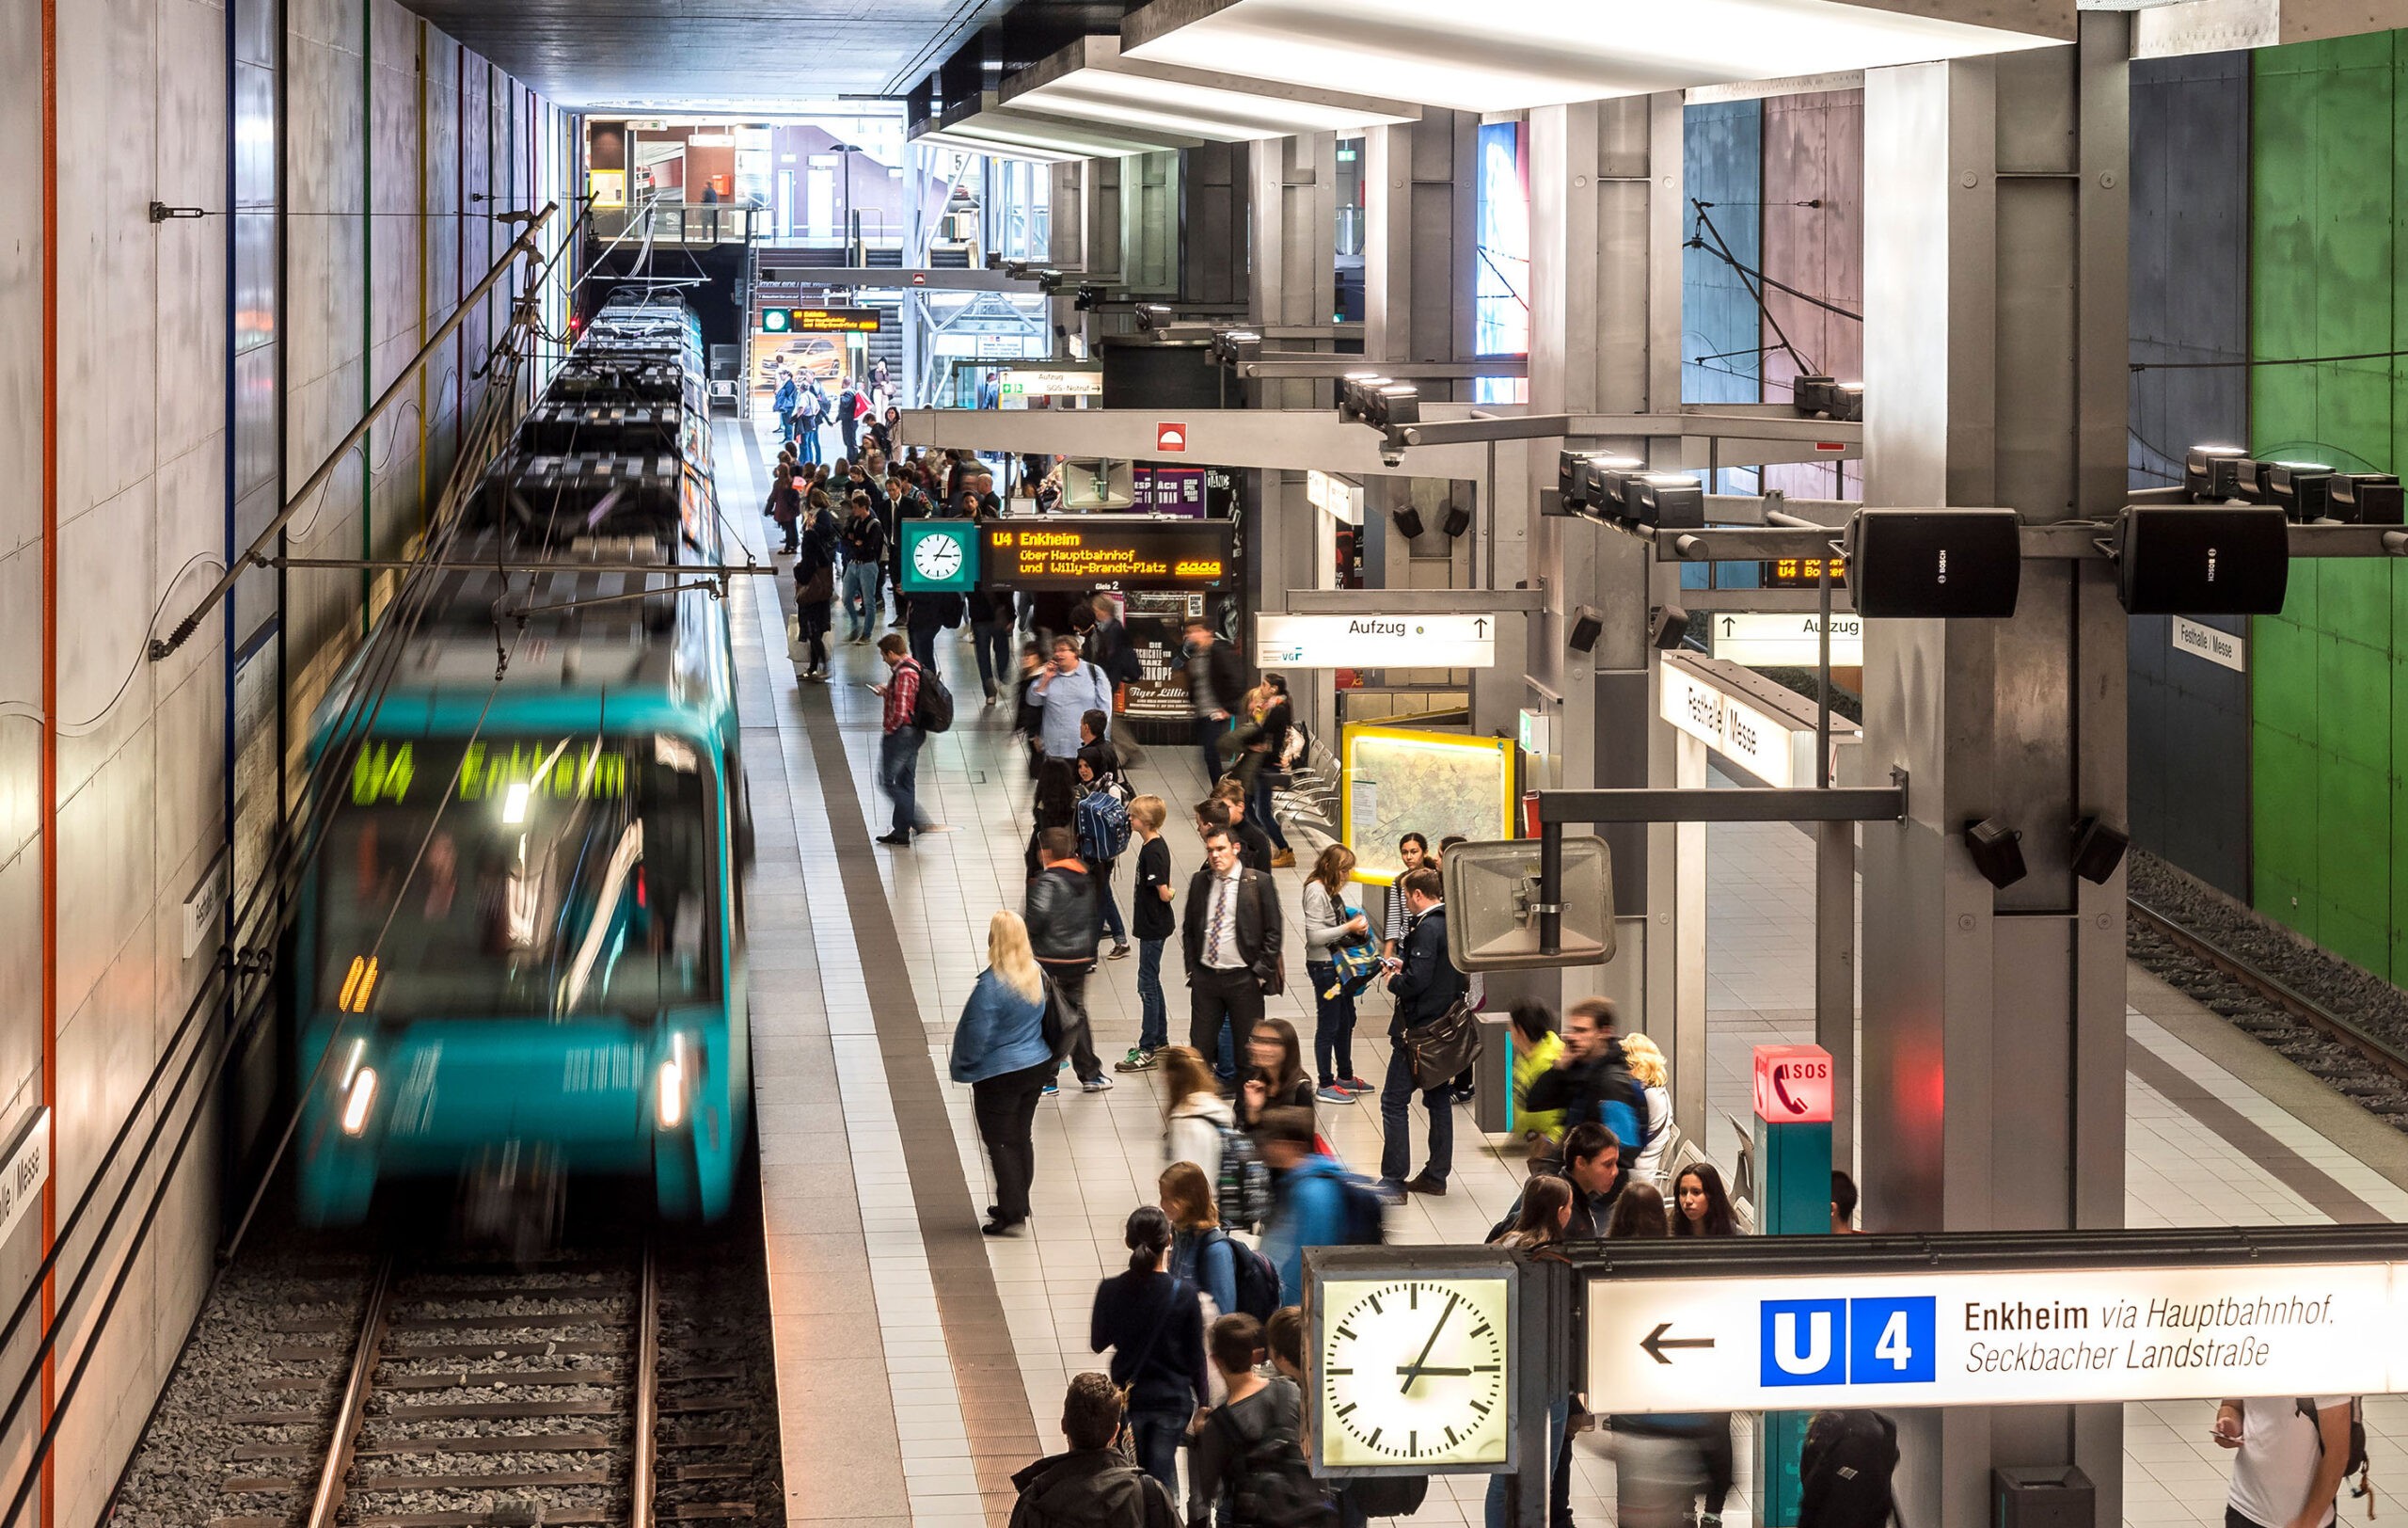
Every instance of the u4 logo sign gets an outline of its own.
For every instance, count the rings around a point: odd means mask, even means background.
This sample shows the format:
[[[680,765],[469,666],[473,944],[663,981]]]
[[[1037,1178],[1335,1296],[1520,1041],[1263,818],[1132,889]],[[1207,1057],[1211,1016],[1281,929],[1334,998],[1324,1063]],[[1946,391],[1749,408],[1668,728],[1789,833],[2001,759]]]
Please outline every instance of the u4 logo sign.
[[[1933,1382],[1936,1378],[1936,1296],[1900,1298],[1795,1299],[1760,1302],[1760,1382],[1766,1388]]]

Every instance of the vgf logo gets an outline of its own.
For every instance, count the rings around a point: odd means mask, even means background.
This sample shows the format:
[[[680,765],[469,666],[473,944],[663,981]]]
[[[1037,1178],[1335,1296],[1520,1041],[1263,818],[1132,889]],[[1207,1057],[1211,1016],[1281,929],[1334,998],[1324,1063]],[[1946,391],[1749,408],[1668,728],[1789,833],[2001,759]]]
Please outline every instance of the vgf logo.
[[[1760,1382],[1765,1388],[1932,1382],[1936,1380],[1936,1296],[1900,1298],[1793,1299],[1760,1302]]]

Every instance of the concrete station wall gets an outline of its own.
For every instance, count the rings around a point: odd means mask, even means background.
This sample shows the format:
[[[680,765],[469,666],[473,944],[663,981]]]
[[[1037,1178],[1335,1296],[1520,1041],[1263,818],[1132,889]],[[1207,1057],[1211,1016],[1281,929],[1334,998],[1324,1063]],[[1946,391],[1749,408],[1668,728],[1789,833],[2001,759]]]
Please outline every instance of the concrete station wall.
[[[295,0],[278,31],[254,0],[0,0],[0,135],[48,151],[24,187],[38,206],[0,240],[0,451],[20,486],[0,503],[0,1142],[54,1102],[55,1219],[71,1211],[207,972],[216,938],[184,956],[183,904],[226,848],[230,665],[222,616],[165,662],[145,661],[146,641],[182,617],[224,565],[234,531],[229,484],[244,480],[246,518],[264,520],[274,457],[229,469],[235,334],[241,331],[246,442],[286,408],[286,482],[296,482],[447,311],[466,269],[480,275],[509,234],[460,213],[465,196],[500,179],[495,208],[523,199],[531,156],[484,152],[558,126],[556,115],[389,0]],[[180,1164],[106,1329],[94,1337],[91,1316],[123,1260],[159,1168],[150,1169],[107,1248],[69,1245],[55,1281],[61,1295],[88,1262],[99,1271],[61,1325],[57,1385],[91,1357],[57,1438],[46,1523],[95,1521],[198,1309],[221,1230],[223,1161],[214,1104]],[[355,468],[338,479],[293,549],[340,554],[397,549],[449,457],[452,419],[475,395],[457,357],[438,366],[426,403],[377,436],[372,489]],[[248,237],[267,227],[280,180],[287,268],[280,333],[272,292],[239,310],[230,293],[230,82],[240,73],[254,113],[272,92],[282,54],[281,161],[246,178]],[[256,574],[246,587],[245,642],[281,627],[294,675],[324,675],[360,623],[357,578],[293,579],[282,613],[270,577]],[[45,1215],[37,1210],[0,1247],[0,1305],[15,1304],[43,1253]],[[30,1404],[0,1444],[0,1497],[17,1488],[43,1408]],[[23,1375],[37,1321],[0,1360],[0,1393]],[[45,626],[55,620],[55,730],[44,724]],[[153,200],[204,215],[152,223]],[[231,51],[235,19],[251,25],[237,71]],[[514,166],[515,192],[486,166]]]

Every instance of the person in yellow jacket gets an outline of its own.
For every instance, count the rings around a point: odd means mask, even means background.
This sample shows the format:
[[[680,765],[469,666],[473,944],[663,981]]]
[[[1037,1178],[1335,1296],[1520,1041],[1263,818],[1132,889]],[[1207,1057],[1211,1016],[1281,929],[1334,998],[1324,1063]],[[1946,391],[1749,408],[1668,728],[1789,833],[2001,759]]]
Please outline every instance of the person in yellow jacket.
[[[1566,1125],[1563,1110],[1529,1111],[1524,1105],[1531,1082],[1554,1068],[1564,1048],[1555,1014],[1545,1004],[1533,1000],[1517,1001],[1511,1010],[1513,1116],[1514,1128],[1534,1142],[1533,1160],[1553,1155]]]

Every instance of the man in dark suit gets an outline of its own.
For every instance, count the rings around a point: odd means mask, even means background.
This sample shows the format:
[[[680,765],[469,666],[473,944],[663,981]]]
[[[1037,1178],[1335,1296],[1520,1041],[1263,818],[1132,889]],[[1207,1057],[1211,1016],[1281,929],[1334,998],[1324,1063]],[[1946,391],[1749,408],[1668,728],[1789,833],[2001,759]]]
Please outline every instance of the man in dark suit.
[[[1226,826],[1213,826],[1203,836],[1206,865],[1192,877],[1185,902],[1182,926],[1183,961],[1191,992],[1191,1043],[1205,1058],[1220,1056],[1224,1026],[1234,1027],[1233,1039],[1241,1049],[1264,1013],[1264,996],[1282,991],[1282,916],[1273,879],[1240,864],[1236,843]]]
[[[1409,1191],[1443,1196],[1451,1168],[1452,1090],[1450,1078],[1428,1090],[1418,1086],[1410,1048],[1402,1040],[1408,1030],[1444,1015],[1467,989],[1466,978],[1450,964],[1448,951],[1442,879],[1437,869],[1426,866],[1409,872],[1398,883],[1409,920],[1398,967],[1387,985],[1396,1004],[1389,1029],[1391,1055],[1381,1095],[1384,1134],[1382,1185],[1392,1196]],[[1410,1097],[1419,1090],[1429,1118],[1429,1154],[1423,1172],[1405,1182],[1410,1157],[1408,1124]]]

